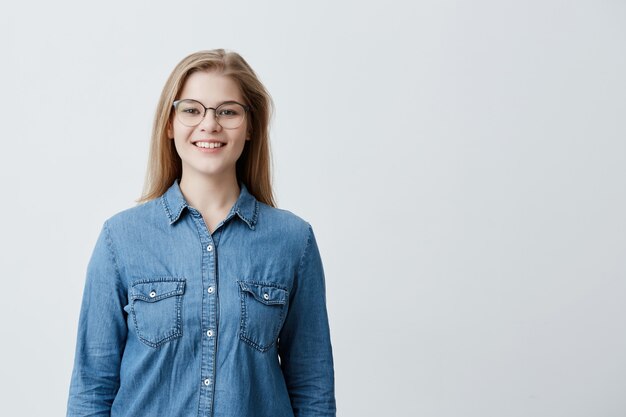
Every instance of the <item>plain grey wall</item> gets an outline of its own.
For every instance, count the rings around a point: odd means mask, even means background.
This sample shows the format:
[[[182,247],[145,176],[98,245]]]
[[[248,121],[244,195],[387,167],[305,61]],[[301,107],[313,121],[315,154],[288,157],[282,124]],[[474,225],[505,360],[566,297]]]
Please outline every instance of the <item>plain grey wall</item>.
[[[104,218],[133,205],[142,188],[153,111],[167,75],[181,58],[195,50],[225,47],[242,53],[272,93],[277,109],[272,132],[276,188],[279,204],[313,223],[325,266],[335,360],[339,416],[527,417],[614,417],[626,415],[626,142],[626,3],[618,0],[445,1],[320,1],[312,2],[164,2],[142,1],[2,3],[0,13],[2,153],[2,234],[2,393],[0,415],[64,416],[86,264]]]

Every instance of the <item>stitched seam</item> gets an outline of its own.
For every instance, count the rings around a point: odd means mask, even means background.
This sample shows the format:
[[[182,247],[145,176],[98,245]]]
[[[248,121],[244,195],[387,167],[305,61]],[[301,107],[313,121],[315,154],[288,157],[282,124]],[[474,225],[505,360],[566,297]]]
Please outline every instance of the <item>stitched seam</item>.
[[[309,235],[308,233],[307,242],[305,248],[302,255],[301,256],[297,271],[297,277],[298,281],[301,274],[301,270],[303,266],[305,257],[310,246],[311,246],[312,236],[312,228],[311,224],[307,222]]]
[[[152,299],[140,294],[129,293],[132,319],[135,326],[135,330],[140,341],[150,347],[154,348],[158,348],[165,343],[176,338],[182,337],[183,333],[182,326],[182,298],[184,293],[186,281],[185,278],[169,277],[158,277],[153,279],[146,278],[137,280],[131,283],[129,286],[133,288],[138,284],[172,282],[178,283],[178,289],[161,295]],[[163,299],[169,298],[173,296],[176,296],[176,320],[175,329],[165,334],[159,339],[155,341],[148,339],[145,334],[141,331],[137,318],[137,314],[135,309],[135,305],[138,300],[152,304]]]
[[[105,236],[108,250],[109,250],[112,262],[115,268],[116,276],[117,280],[117,284],[120,284],[121,276],[115,252],[114,244],[110,236],[110,232],[108,224],[108,219],[104,224],[105,232]]]
[[[241,310],[240,329],[239,335],[241,340],[262,353],[267,352],[271,347],[275,345],[280,329],[280,324],[283,323],[286,313],[285,303],[281,304],[267,305],[268,307],[275,308],[280,308],[280,315],[276,327],[272,333],[276,335],[272,340],[270,344],[266,345],[261,345],[252,339],[248,332],[247,325],[247,318],[248,320],[246,297],[247,290],[244,290],[239,284],[239,290]],[[239,283],[259,283],[252,281],[236,281]],[[271,284],[270,286],[281,289],[279,285]],[[288,296],[288,291],[285,290],[287,298]]]
[[[194,226],[200,243],[199,247],[200,251],[199,258],[201,262],[201,277],[205,277],[205,268],[203,260],[205,248],[202,243],[202,237],[201,228],[202,226],[196,215],[197,211],[190,209],[188,211],[188,218],[190,218]],[[202,328],[204,324],[204,319],[207,307],[207,295],[206,288],[204,288],[204,278],[201,278],[202,290],[200,323]],[[200,415],[204,409],[203,398],[202,394],[198,396],[198,415]],[[200,348],[201,355],[205,355],[204,343],[201,343]],[[218,338],[220,334],[218,327],[220,322],[218,322],[215,329],[216,334],[216,338]],[[203,372],[203,367],[201,364],[200,369],[200,376]],[[210,321],[210,317],[208,317],[207,325]],[[200,217],[202,219],[201,214]]]
[[[135,294],[130,294],[130,297],[134,300],[139,300],[144,301],[149,303],[153,303],[170,297],[178,295],[181,295],[185,292],[182,290],[177,290],[159,295],[154,297],[150,297],[139,293]]]
[[[256,199],[253,204],[255,204],[251,218],[249,218],[244,214],[243,209],[239,206],[237,206],[235,212],[239,215],[241,219],[245,221],[249,227],[253,230],[255,230],[255,226],[257,222],[258,215],[259,209],[259,203]]]
[[[256,299],[263,304],[268,305],[277,305],[286,304],[289,296],[289,292],[286,287],[279,284],[272,283],[268,282],[252,281],[239,281],[240,285],[240,289],[244,290],[249,293]],[[253,288],[258,286],[265,287],[281,290],[284,294],[284,298],[277,300],[267,300],[260,298],[256,292]],[[243,284],[247,287],[245,289],[241,288],[241,284]]]
[[[265,286],[279,289],[283,290],[288,291],[287,287],[281,284],[267,281],[245,281],[241,280],[240,283],[247,284]]]
[[[256,199],[255,201],[255,206],[253,214],[252,222],[253,226],[256,224],[258,216],[259,207],[259,203]],[[254,230],[254,227],[253,228]]]
[[[181,206],[177,214],[176,219],[180,218],[181,214],[185,207],[185,205],[181,205]]]
[[[165,194],[161,196],[161,201],[163,206],[170,221],[171,223],[172,219],[172,216],[169,207],[165,198]]]
[[[134,281],[130,283],[130,286],[134,287],[138,284],[148,283],[171,282],[179,282],[177,283],[185,282],[185,278],[183,277],[169,277],[163,276],[165,277],[145,278],[139,279]]]
[[[182,326],[182,317],[181,313],[182,307],[182,301],[183,293],[176,295],[176,320],[175,329],[163,335],[160,339],[153,341],[147,338],[144,333],[141,332],[136,316],[135,306],[137,299],[133,299],[131,305],[131,310],[136,332],[141,342],[153,348],[157,348],[169,341],[180,337],[183,335]]]

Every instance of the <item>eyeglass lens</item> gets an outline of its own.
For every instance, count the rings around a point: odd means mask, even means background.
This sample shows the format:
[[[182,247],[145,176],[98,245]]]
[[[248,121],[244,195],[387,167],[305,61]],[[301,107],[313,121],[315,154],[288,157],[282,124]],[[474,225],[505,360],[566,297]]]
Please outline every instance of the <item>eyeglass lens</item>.
[[[243,120],[245,115],[245,110],[243,106],[237,103],[225,103],[215,108],[215,116],[218,122],[223,128],[230,129],[239,127]],[[205,117],[205,107],[200,103],[194,100],[181,100],[176,106],[176,114],[179,119],[184,125],[192,127],[198,125]],[[211,109],[206,111],[208,114]],[[211,116],[207,114],[207,117]]]

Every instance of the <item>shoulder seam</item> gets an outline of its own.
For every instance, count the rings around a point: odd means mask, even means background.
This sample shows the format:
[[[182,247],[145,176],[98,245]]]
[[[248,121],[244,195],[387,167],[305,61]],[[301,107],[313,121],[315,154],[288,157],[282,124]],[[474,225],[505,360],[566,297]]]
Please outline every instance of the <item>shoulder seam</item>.
[[[109,222],[107,219],[104,224],[106,242],[110,253],[111,259],[113,263],[118,281],[122,278],[119,270],[114,244],[110,235]]]
[[[298,271],[299,273],[301,269],[304,262],[304,259],[310,246],[312,238],[312,227],[310,223],[305,221],[308,226],[308,232],[307,241],[303,252],[300,258],[300,261],[298,267]]]

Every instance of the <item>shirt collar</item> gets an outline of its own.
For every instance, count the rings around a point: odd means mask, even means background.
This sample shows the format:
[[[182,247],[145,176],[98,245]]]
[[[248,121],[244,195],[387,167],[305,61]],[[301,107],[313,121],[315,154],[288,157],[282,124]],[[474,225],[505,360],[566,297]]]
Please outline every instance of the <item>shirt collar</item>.
[[[243,183],[239,181],[240,191],[239,196],[226,218],[227,220],[236,214],[248,225],[251,230],[254,230],[258,215],[259,208],[259,204],[255,197],[251,194]],[[184,208],[189,206],[180,189],[178,179],[176,179],[166,192],[160,198],[170,225],[176,222],[180,217]]]

